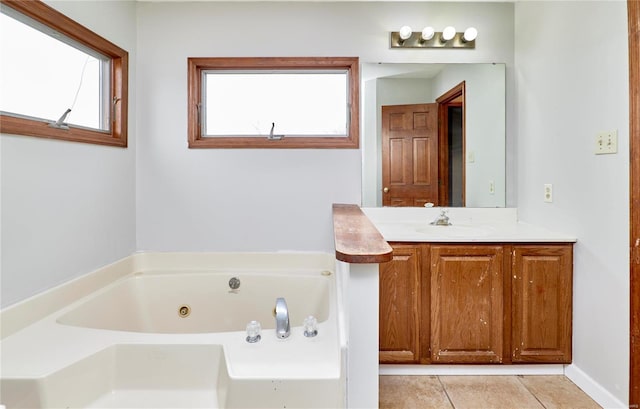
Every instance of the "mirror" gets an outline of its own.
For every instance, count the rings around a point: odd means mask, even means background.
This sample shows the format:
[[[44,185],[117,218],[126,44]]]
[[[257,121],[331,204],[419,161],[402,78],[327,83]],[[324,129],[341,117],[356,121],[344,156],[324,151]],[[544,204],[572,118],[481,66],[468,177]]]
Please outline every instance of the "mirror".
[[[383,205],[382,166],[382,106],[433,103],[464,81],[464,140],[458,154],[449,151],[450,163],[459,163],[464,176],[460,179],[464,207],[505,207],[506,195],[506,163],[505,130],[506,116],[505,95],[505,64],[492,63],[486,64],[413,64],[391,63],[363,63],[361,72],[363,152],[362,195],[364,207],[378,207]],[[455,200],[451,201],[441,206],[456,206]]]

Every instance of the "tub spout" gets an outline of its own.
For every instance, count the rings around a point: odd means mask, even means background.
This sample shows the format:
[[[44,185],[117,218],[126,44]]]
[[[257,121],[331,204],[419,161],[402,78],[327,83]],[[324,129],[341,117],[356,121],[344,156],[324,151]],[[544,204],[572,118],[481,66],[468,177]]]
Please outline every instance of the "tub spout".
[[[290,334],[290,328],[288,308],[286,302],[284,298],[277,298],[276,303],[275,310],[274,308],[276,323],[276,336],[281,339],[287,338]]]

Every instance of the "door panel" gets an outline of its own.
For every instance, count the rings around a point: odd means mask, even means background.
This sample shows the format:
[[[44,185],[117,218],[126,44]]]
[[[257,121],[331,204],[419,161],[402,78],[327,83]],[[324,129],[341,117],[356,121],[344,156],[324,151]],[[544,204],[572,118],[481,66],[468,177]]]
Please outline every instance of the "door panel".
[[[572,245],[556,246],[514,246],[512,271],[513,279],[513,362],[534,362],[571,363],[572,293]]]
[[[431,343],[432,363],[502,363],[503,357],[503,246],[483,246],[443,245],[431,247]]]
[[[390,124],[389,126],[391,131],[401,131],[405,129],[405,114],[401,112],[399,113],[391,113],[390,116]]]
[[[380,363],[417,363],[419,359],[419,320],[420,274],[421,270],[420,251],[416,246],[393,245],[393,261],[380,265],[380,296],[379,359]]]
[[[413,175],[414,185],[418,185],[429,186],[429,185],[433,179],[431,173],[430,158],[431,160],[430,151],[430,147],[429,145],[431,141],[427,138],[413,138]]]
[[[413,115],[413,129],[416,130],[427,130],[428,128],[428,115],[424,112],[414,112]]]
[[[405,163],[406,159],[405,156],[404,141],[401,139],[391,139],[389,142],[390,168],[390,180],[393,185],[407,185],[407,178],[405,173],[406,167]]]
[[[428,201],[438,205],[438,116],[437,103],[426,104],[382,106],[382,158],[383,206],[421,206]]]

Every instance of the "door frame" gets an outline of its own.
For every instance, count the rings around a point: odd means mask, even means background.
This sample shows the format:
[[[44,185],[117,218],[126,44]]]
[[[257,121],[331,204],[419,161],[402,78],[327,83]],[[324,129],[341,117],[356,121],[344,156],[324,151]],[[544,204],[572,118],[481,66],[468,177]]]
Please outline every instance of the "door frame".
[[[640,404],[640,2],[636,0],[627,0],[629,52],[629,129],[630,151],[630,348],[629,371],[629,402],[630,408],[638,408]]]
[[[466,116],[465,89],[465,81],[464,80],[436,99],[438,106],[438,192],[439,202],[445,206],[449,204],[449,151],[448,134],[449,130],[448,121],[448,108],[451,106],[462,106],[462,154],[463,158],[462,177],[462,206],[466,205],[465,197],[466,185]],[[462,102],[452,102],[460,97]]]

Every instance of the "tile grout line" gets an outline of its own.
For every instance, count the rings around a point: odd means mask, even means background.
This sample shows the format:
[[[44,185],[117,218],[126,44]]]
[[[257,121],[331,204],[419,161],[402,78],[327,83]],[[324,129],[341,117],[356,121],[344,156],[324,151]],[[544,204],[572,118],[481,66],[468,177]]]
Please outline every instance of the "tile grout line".
[[[542,407],[546,409],[546,407],[544,403],[531,391],[525,383],[520,380],[525,377],[522,375],[517,375],[515,376],[517,380],[533,397],[539,402]]]
[[[438,381],[440,384],[445,395],[450,403],[452,409],[456,409],[454,404],[449,395],[445,386],[442,381],[441,382],[440,376],[437,376]]]

